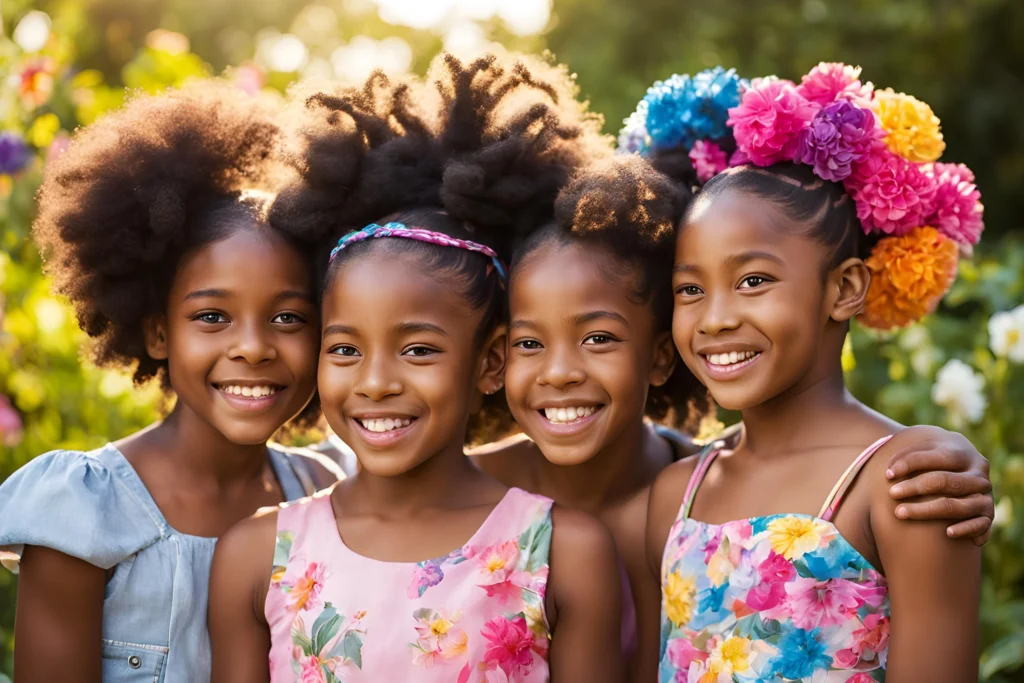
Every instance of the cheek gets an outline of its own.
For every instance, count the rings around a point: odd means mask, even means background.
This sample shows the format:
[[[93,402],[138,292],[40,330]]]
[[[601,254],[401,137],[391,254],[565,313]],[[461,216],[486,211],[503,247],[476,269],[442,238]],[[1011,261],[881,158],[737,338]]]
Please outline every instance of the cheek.
[[[529,389],[535,378],[535,364],[530,358],[517,355],[514,349],[507,360],[504,374],[506,399],[511,406],[519,405],[528,400]]]
[[[677,350],[684,359],[690,356],[690,347],[696,325],[696,306],[692,305],[688,306],[676,306],[673,313],[672,326],[672,335],[674,344]]]

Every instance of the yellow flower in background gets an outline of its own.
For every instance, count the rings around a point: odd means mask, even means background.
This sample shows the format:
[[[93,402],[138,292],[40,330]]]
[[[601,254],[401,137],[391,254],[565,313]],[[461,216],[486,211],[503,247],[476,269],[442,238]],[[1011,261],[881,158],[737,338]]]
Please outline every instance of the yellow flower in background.
[[[751,640],[741,637],[730,637],[722,642],[713,650],[708,659],[709,672],[730,676],[735,673],[740,673],[746,671],[750,668],[749,659],[751,651]]]
[[[828,526],[816,518],[793,516],[787,516],[770,521],[767,528],[770,533],[770,544],[775,551],[790,560],[797,558],[817,548],[821,542],[822,536],[828,532]]]
[[[667,576],[663,589],[663,606],[666,614],[674,625],[682,626],[689,622],[695,602],[696,590],[695,580],[691,578],[683,578],[677,571]]]
[[[35,147],[40,149],[48,147],[53,141],[60,130],[61,124],[59,119],[54,113],[46,113],[35,119],[26,134],[26,140]]]
[[[914,163],[934,162],[939,159],[945,147],[938,117],[933,112],[929,105],[911,96],[888,89],[875,92],[875,101],[881,125],[887,133],[885,141],[891,151]]]

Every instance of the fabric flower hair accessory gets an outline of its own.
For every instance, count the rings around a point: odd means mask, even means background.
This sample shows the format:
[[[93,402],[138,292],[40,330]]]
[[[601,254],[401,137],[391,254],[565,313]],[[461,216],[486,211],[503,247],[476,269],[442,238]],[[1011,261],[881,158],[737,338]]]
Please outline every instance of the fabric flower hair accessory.
[[[909,325],[935,309],[955,281],[958,257],[969,254],[983,232],[983,208],[973,173],[964,165],[939,162],[945,147],[939,119],[925,102],[891,89],[879,90],[861,79],[861,68],[844,64],[822,62],[801,78],[800,84],[773,76],[746,82],[718,66],[693,78],[679,76],[654,84],[620,133],[619,152],[648,155],[662,148],[681,147],[687,151],[701,184],[730,166],[748,163],[764,167],[780,163],[805,164],[822,180],[841,183],[856,205],[857,216],[865,234],[878,237],[867,262],[873,277],[860,323],[881,330]],[[727,114],[724,131],[720,123],[723,103]]]

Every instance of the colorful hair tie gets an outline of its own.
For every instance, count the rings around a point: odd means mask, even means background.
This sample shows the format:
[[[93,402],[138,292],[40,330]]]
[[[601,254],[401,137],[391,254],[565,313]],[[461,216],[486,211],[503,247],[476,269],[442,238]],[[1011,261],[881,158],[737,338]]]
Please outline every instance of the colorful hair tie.
[[[389,222],[383,226],[373,223],[358,231],[351,232],[340,238],[337,245],[330,253],[329,262],[333,260],[338,253],[354,243],[372,238],[380,238],[391,237],[409,239],[442,246],[452,247],[479,253],[490,258],[493,266],[502,281],[506,281],[506,270],[496,252],[488,246],[468,240],[457,239],[442,233],[418,228],[411,228],[400,222]]]

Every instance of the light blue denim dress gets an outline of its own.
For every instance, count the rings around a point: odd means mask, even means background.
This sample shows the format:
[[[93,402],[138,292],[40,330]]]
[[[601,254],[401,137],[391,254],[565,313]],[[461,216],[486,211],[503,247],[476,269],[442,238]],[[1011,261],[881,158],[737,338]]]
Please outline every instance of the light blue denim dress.
[[[216,539],[183,534],[170,527],[134,469],[114,444],[90,452],[56,451],[35,458],[0,485],[0,550],[4,550],[5,566],[14,570],[24,545],[48,547],[108,570],[102,625],[103,683],[208,683],[212,671],[207,619],[209,575]],[[271,462],[286,500],[298,499],[315,491],[308,460],[289,452],[269,448]],[[341,476],[337,466],[322,456],[312,455]]]

